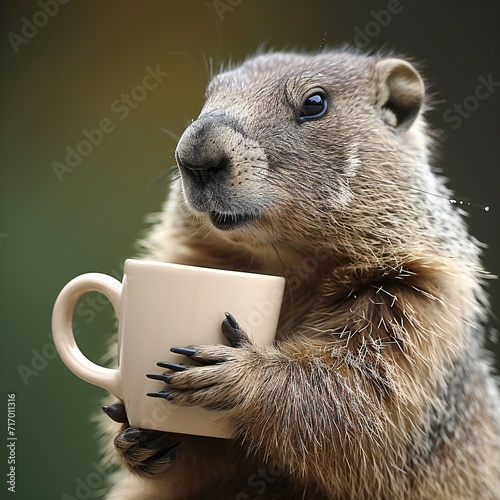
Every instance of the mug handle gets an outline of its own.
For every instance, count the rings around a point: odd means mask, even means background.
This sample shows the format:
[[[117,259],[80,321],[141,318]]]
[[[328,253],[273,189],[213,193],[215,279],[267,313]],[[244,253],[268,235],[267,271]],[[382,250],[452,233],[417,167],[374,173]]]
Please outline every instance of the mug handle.
[[[88,273],[79,276],[67,283],[58,295],[53,309],[52,320],[52,327],[53,337],[57,351],[65,364],[75,375],[92,384],[103,388],[114,394],[118,399],[123,400],[121,377],[118,369],[111,369],[100,366],[92,362],[80,351],[75,340],[72,324],[73,313],[78,299],[86,293],[93,291],[99,292],[108,297],[118,317],[122,287],[122,284],[113,277],[99,273]]]

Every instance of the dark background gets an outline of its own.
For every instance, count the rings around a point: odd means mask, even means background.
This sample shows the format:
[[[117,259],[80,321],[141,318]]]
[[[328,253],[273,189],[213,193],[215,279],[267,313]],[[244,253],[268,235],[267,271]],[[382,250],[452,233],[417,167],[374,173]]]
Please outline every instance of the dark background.
[[[419,60],[439,103],[427,117],[441,133],[439,165],[449,178],[458,199],[475,204],[466,208],[472,234],[487,245],[483,262],[494,275],[500,272],[499,200],[498,195],[500,144],[498,121],[500,86],[493,86],[482,101],[473,97],[482,78],[500,83],[499,2],[442,2],[398,0],[345,2],[332,0],[300,1],[229,0],[214,1],[125,1],[69,0],[55,12],[53,1],[2,1],[0,15],[1,99],[0,236],[0,325],[3,344],[1,361],[4,416],[0,421],[7,420],[7,394],[16,393],[17,498],[87,498],[98,495],[103,486],[102,471],[92,466],[98,457],[94,426],[88,421],[92,412],[98,409],[104,392],[75,378],[55,355],[50,335],[50,313],[59,288],[76,275],[91,271],[120,275],[123,261],[134,254],[134,243],[147,227],[145,216],[160,209],[166,186],[165,174],[173,166],[175,142],[162,128],[178,136],[201,108],[208,75],[204,60],[242,60],[264,42],[271,48],[319,49],[323,39],[329,47],[346,41],[371,48],[392,47]],[[83,332],[78,339],[83,350],[97,361],[113,328],[112,312],[88,298],[74,319]],[[84,137],[81,131],[95,129],[107,117],[115,128],[70,172],[57,179],[52,162],[64,163],[67,146],[75,148]],[[169,75],[130,109],[127,117],[112,110],[112,103],[141,83],[148,70],[157,66]],[[493,311],[500,311],[500,284],[490,281]],[[455,104],[469,107],[469,116],[458,119]],[[7,470],[7,449],[0,454],[2,478]],[[52,5],[52,16],[43,16],[42,4]],[[36,21],[41,27],[26,28],[26,21]],[[499,323],[493,318],[490,339]],[[0,432],[7,437],[6,425]]]

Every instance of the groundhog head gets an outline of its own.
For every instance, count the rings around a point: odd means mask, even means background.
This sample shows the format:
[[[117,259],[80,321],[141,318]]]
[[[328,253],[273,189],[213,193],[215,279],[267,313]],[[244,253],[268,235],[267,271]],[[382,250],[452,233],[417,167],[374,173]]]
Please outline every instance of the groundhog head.
[[[388,214],[401,208],[388,194],[387,186],[393,183],[401,190],[408,186],[408,197],[420,182],[422,165],[426,164],[427,146],[421,116],[424,98],[424,86],[421,78],[412,65],[402,59],[367,56],[340,49],[312,55],[289,53],[274,53],[255,56],[237,68],[224,71],[213,78],[207,87],[205,104],[199,116],[185,131],[178,144],[176,156],[188,209],[201,218],[205,224],[229,239],[262,244],[285,245],[292,248],[299,242],[304,246],[304,232],[311,247],[329,242],[340,232],[374,233],[377,223],[374,213],[378,208]]]

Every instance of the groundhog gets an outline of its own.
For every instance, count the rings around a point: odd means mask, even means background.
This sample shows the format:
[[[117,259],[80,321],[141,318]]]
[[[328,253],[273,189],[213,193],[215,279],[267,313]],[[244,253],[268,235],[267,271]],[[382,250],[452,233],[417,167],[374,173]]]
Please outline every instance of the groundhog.
[[[467,232],[460,210],[450,202],[451,193],[432,165],[433,140],[422,115],[429,106],[422,78],[412,63],[391,54],[365,54],[343,48],[311,54],[279,52],[257,55],[211,78],[202,112],[182,134],[175,153],[179,171],[162,214],[143,244],[143,256],[160,261],[285,276],[287,285],[275,344],[264,348],[255,346],[231,315],[220,320],[229,345],[180,346],[179,363],[157,368],[166,388],[155,395],[180,405],[227,411],[237,437],[233,441],[129,428],[123,405],[106,403],[108,438],[123,466],[113,477],[108,500],[144,499],[500,499],[500,397],[483,344],[488,307],[478,243]],[[183,364],[186,356],[200,365]]]

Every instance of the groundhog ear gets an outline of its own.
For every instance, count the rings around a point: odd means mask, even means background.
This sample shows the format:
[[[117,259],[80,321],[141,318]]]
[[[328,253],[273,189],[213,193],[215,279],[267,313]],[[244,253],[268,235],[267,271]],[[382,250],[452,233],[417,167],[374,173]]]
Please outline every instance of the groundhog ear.
[[[423,81],[416,69],[410,64],[402,60],[393,58],[382,60],[377,64],[378,86],[378,99],[377,106],[381,113],[383,120],[388,124],[398,130],[402,131],[406,130],[411,126],[418,114],[422,106],[423,102],[425,89]]]

